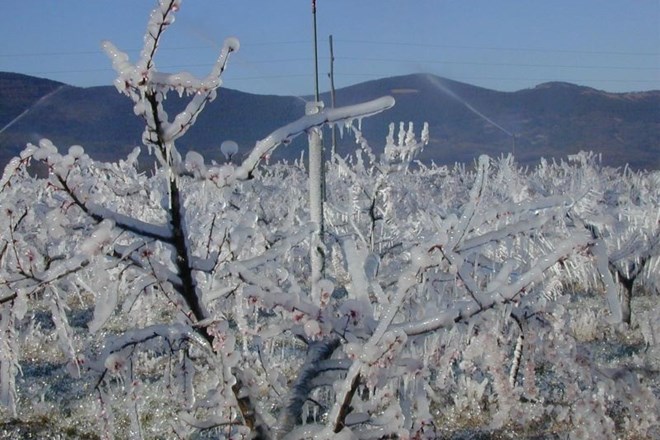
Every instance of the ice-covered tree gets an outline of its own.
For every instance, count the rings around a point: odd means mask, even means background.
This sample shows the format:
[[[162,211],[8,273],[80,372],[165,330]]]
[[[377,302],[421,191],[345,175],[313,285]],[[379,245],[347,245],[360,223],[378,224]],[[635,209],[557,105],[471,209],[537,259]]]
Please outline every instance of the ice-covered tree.
[[[430,135],[425,127],[418,138],[412,125],[391,128],[381,157],[349,122],[391,107],[390,97],[354,106],[312,111],[259,141],[242,162],[225,143],[226,164],[209,163],[194,151],[182,157],[176,145],[208,102],[214,99],[231,52],[238,50],[238,40],[228,38],[209,76],[199,80],[186,73],[165,74],[156,70],[155,57],[164,32],[172,23],[181,1],[160,0],[148,23],[144,49],[135,63],[110,43],[103,44],[118,74],[117,89],[133,100],[135,113],[146,121],[143,142],[159,163],[152,175],[138,171],[139,148],[118,163],[94,162],[79,145],[62,152],[48,140],[29,146],[8,165],[0,182],[0,401],[15,416],[37,395],[48,401],[39,387],[17,384],[35,352],[60,365],[82,385],[74,391],[82,402],[104,436],[141,438],[210,436],[222,438],[432,438],[468,422],[492,431],[508,426],[542,426],[559,430],[562,424],[606,437],[614,421],[611,408],[618,408],[620,431],[636,421],[635,432],[648,433],[656,422],[653,411],[636,411],[641,404],[657,407],[657,398],[633,375],[602,369],[565,329],[571,318],[561,288],[565,269],[590,256],[597,240],[587,226],[582,192],[553,193],[541,183],[561,181],[560,173],[546,168],[531,177],[517,169],[512,159],[493,160],[482,155],[473,167],[457,165],[452,169],[413,162]],[[310,186],[305,163],[260,165],[261,158],[296,135],[326,124],[347,124],[358,145],[355,155],[328,161],[324,235],[320,237],[307,198],[319,182]],[[184,110],[171,119],[165,110],[167,93],[173,90],[191,99]],[[309,247],[320,250],[327,260],[325,275],[318,280]],[[29,165],[43,163],[49,171],[46,179],[30,175]]]
[[[102,44],[118,74],[115,86],[134,101],[134,113],[145,120],[143,142],[158,160],[159,167],[153,188],[140,188],[147,179],[135,171],[138,150],[125,161],[109,165],[93,163],[77,145],[63,155],[48,140],[30,147],[8,165],[2,187],[23,191],[16,181],[20,177],[27,177],[25,167],[32,161],[42,161],[47,165],[50,175],[45,189],[43,209],[56,229],[55,238],[69,245],[55,246],[49,233],[40,234],[38,243],[25,234],[18,240],[27,216],[37,215],[31,207],[7,208],[9,237],[4,242],[3,252],[13,275],[6,278],[4,285],[15,292],[2,298],[3,304],[24,304],[36,295],[47,292],[53,303],[53,317],[73,370],[78,370],[80,363],[68,327],[64,294],[87,289],[96,295],[94,317],[89,326],[92,331],[98,331],[113,313],[125,282],[130,292],[130,304],[124,303],[124,310],[131,309],[140,296],[154,289],[159,290],[185,319],[177,325],[156,325],[128,331],[105,347],[99,366],[104,377],[109,370],[118,371],[125,366],[127,350],[157,337],[177,347],[175,351],[188,351],[188,341],[203,339],[208,347],[227,356],[224,361],[226,398],[234,400],[246,426],[257,431],[265,429],[249,394],[243,393],[243,372],[227,358],[235,349],[221,332],[227,330],[209,310],[200,287],[205,274],[214,274],[220,261],[236,259],[241,247],[252,235],[257,218],[248,211],[244,222],[228,227],[220,206],[212,218],[198,216],[194,208],[195,202],[183,192],[190,184],[229,186],[235,181],[251,178],[261,158],[282,143],[307,130],[323,124],[341,122],[379,112],[393,104],[391,97],[359,105],[317,112],[276,130],[257,144],[249,156],[238,166],[227,165],[208,168],[200,155],[193,152],[182,158],[174,142],[187,132],[207,103],[214,100],[230,55],[239,48],[238,40],[231,38],[225,41],[219,57],[208,76],[200,80],[187,73],[165,74],[155,69],[155,58],[163,33],[173,22],[181,1],[163,0],[152,13],[148,23],[143,50],[135,64],[109,41]],[[260,266],[307,238],[314,231],[315,225],[298,224],[295,233],[262,245],[260,259],[251,264]],[[15,350],[8,349],[2,367],[3,403],[14,406],[12,378],[16,365]],[[171,89],[191,97],[187,107],[170,120],[162,104]],[[80,270],[92,268],[108,275],[107,283],[118,282],[120,286],[99,285],[100,291],[80,280]],[[18,313],[3,320],[9,331],[14,317],[20,319],[25,312],[23,307],[5,307],[4,311]],[[213,232],[217,223],[225,223],[220,242]],[[75,234],[66,234],[63,229],[77,222]],[[209,236],[196,243],[203,229]],[[224,244],[230,247],[229,256],[222,254]],[[59,283],[67,283],[61,292]],[[97,390],[103,395],[100,381]]]
[[[582,152],[569,157],[567,161],[556,162],[551,164],[544,161],[532,178],[532,187],[535,192],[542,195],[573,193],[578,201],[569,221],[588,230],[592,237],[589,256],[591,261],[583,261],[580,267],[565,272],[565,278],[583,286],[597,289],[602,288],[607,292],[607,301],[614,321],[630,324],[632,319],[631,304],[634,289],[655,290],[660,284],[660,215],[659,206],[660,184],[657,173],[636,172],[626,168],[621,171],[601,166],[598,154]]]

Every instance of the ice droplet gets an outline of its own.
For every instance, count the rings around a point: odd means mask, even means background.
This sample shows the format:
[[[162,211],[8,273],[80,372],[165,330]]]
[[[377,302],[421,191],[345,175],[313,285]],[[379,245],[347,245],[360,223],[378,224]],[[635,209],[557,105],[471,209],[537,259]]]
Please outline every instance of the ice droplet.
[[[222,153],[225,157],[225,159],[229,161],[238,151],[238,145],[235,141],[231,140],[227,140],[222,143],[220,148]]]
[[[228,50],[232,52],[237,52],[240,48],[240,43],[237,37],[229,37],[225,39],[224,43]]]
[[[82,146],[78,145],[74,145],[69,148],[69,155],[73,157],[74,158],[78,158],[84,155],[84,150]]]

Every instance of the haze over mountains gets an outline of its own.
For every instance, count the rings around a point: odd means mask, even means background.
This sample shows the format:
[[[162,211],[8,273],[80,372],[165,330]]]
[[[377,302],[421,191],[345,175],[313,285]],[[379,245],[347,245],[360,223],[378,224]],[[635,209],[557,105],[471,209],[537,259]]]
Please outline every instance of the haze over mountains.
[[[567,83],[545,83],[534,88],[511,92],[494,91],[426,74],[417,74],[370,81],[336,90],[337,105],[353,104],[385,95],[393,95],[397,102],[393,109],[362,121],[363,133],[373,148],[380,151],[384,144],[390,122],[413,121],[418,134],[424,121],[430,124],[431,141],[419,159],[439,163],[470,162],[481,153],[495,156],[515,150],[515,157],[523,164],[534,164],[541,157],[563,157],[581,150],[591,150],[602,153],[604,164],[615,166],[629,165],[638,169],[660,169],[660,91],[628,93],[611,93]],[[134,115],[131,101],[112,86],[79,88],[44,79],[0,71],[0,168],[24,148],[25,144],[47,136],[63,151],[73,144],[82,145],[92,157],[102,160],[113,160],[126,155],[137,145],[141,145],[142,120]],[[208,161],[222,158],[218,147],[225,139],[238,141],[243,153],[247,153],[255,142],[279,127],[304,115],[305,99],[297,97],[250,94],[222,87],[217,97],[199,117],[196,125],[177,144],[183,152],[192,149],[202,153]],[[292,145],[278,147],[275,158],[299,158],[306,142],[300,136]],[[171,93],[165,106],[171,116],[184,107],[187,100]],[[347,153],[356,148],[352,137],[345,135],[340,144],[339,152]],[[321,97],[328,106],[331,98],[326,93]]]

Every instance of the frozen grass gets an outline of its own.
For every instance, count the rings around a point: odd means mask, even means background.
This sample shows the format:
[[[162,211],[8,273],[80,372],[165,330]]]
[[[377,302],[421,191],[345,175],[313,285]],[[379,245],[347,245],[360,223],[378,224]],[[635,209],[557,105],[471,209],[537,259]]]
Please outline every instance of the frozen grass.
[[[0,439],[98,439],[100,422],[96,394],[93,388],[98,374],[86,370],[81,379],[71,378],[62,365],[60,353],[49,329],[52,324],[45,313],[37,312],[39,325],[31,331],[34,338],[27,338],[22,345],[22,374],[18,378],[19,407],[17,419],[0,407]],[[657,294],[633,297],[633,323],[631,328],[614,328],[606,324],[601,316],[604,312],[604,299],[598,295],[572,294],[568,307],[571,317],[570,326],[567,330],[575,339],[578,346],[590,355],[595,367],[608,375],[634,374],[640,379],[641,384],[650,388],[656,397],[660,399],[660,346],[649,341],[648,324],[657,325],[657,318],[660,314],[660,302]],[[538,412],[539,417],[522,427],[512,419],[499,429],[489,428],[493,415],[486,395],[480,401],[466,402],[459,389],[457,394],[445,396],[441,402],[436,402],[431,409],[434,418],[434,436],[443,439],[543,439],[566,438],[576,428],[565,421],[555,421],[543,407],[551,403],[525,403],[520,406],[527,411]],[[161,438],[169,420],[176,416],[164,390],[159,388],[158,381],[150,381],[147,376],[158,372],[144,372],[140,402],[141,416],[145,438]],[[99,336],[90,335],[85,324],[91,319],[90,309],[76,303],[69,314],[71,324],[81,345],[85,345],[84,338],[92,339],[92,346],[100,347]],[[111,399],[118,439],[129,432],[130,422],[124,399],[130,398],[129,393],[119,393]],[[637,439],[634,433],[626,434],[625,418],[631,416],[627,410],[614,404],[608,411],[608,415],[615,423],[618,438]],[[555,386],[553,365],[547,361],[536,366],[537,386],[549,388]],[[277,349],[283,357],[296,357],[296,342],[280,344]],[[300,359],[287,360],[292,378]],[[109,331],[121,331],[121,321],[113,321]],[[129,392],[130,384],[116,383]],[[655,427],[655,434],[660,436],[660,427]]]
[[[14,420],[7,422],[0,423],[0,439],[5,440],[21,440],[25,439],[46,440],[96,440],[101,438],[93,432],[82,432],[72,427],[61,426],[54,424],[52,419],[48,417],[37,417],[28,421]]]

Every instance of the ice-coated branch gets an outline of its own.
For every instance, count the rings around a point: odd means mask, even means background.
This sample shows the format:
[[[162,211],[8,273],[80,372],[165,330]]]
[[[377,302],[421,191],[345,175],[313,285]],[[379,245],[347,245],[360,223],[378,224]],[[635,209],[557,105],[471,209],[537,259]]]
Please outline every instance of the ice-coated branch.
[[[153,60],[160,40],[166,28],[175,21],[174,13],[180,9],[181,0],[159,0],[159,7],[153,10],[150,15],[144,40],[145,44],[141,52],[139,61],[137,67],[147,71],[152,68]]]
[[[0,193],[4,190],[11,185],[11,181],[13,177],[15,177],[20,168],[21,164],[24,164],[24,159],[17,157],[13,157],[7,164],[4,169],[2,176],[0,178]]]
[[[355,119],[359,119],[377,114],[394,106],[396,100],[388,95],[365,103],[342,107],[325,109],[317,113],[306,115],[274,131],[262,140],[258,141],[250,154],[234,172],[235,178],[242,180],[247,179],[263,157],[267,155],[279,145],[292,139],[311,128],[320,126],[325,124],[348,123]]]
[[[173,74],[160,72],[153,72],[150,84],[165,88],[174,88],[181,96],[184,92],[189,93],[210,92],[221,86],[221,77],[225,70],[231,53],[236,52],[240,49],[240,44],[238,39],[234,37],[228,37],[224,42],[219,56],[210,73],[203,79],[198,79],[186,72],[181,72]]]
[[[623,319],[623,313],[621,301],[619,299],[618,290],[614,281],[614,279],[610,271],[609,260],[607,254],[607,249],[606,245],[602,239],[598,238],[593,243],[591,247],[591,251],[595,258],[596,262],[596,267],[605,286],[606,290],[606,295],[612,321],[619,324]]]
[[[345,424],[345,419],[350,410],[350,403],[357,389],[363,369],[369,361],[375,362],[377,357],[390,349],[387,343],[383,344],[383,341],[394,341],[391,345],[400,347],[405,343],[406,333],[400,328],[391,325],[401,305],[410,291],[417,286],[419,273],[427,261],[423,258],[413,259],[413,264],[399,277],[399,283],[390,303],[385,309],[378,325],[365,345],[363,356],[355,359],[341,384],[336,390],[336,400],[328,415],[328,424],[324,434],[328,439],[342,430]]]
[[[524,335],[524,328],[522,320],[514,314],[512,312],[511,316],[512,320],[516,323],[520,332],[515,345],[512,362],[510,369],[509,376],[509,383],[511,387],[514,387],[516,383],[519,371],[523,353]]]
[[[118,356],[124,349],[145,343],[156,338],[162,338],[171,343],[181,340],[185,340],[194,342],[201,348],[205,349],[211,355],[209,346],[204,339],[199,336],[199,332],[187,325],[180,323],[172,324],[157,324],[142,328],[138,328],[126,331],[119,336],[107,340],[102,351],[99,356],[100,363],[90,363],[90,368],[102,372],[107,371],[109,362],[108,359],[112,356]]]
[[[328,415],[328,423],[323,433],[319,438],[328,439],[334,438],[336,434],[340,432],[344,427],[346,417],[350,411],[350,404],[356,391],[361,379],[361,371],[363,367],[363,363],[357,358],[349,369],[344,380],[341,384],[339,388],[335,389],[336,395],[336,399],[334,404]]]
[[[86,202],[79,197],[69,185],[64,175],[56,174],[57,179],[62,188],[79,208],[97,222],[101,222],[105,220],[112,220],[118,228],[134,233],[143,237],[156,239],[168,243],[172,242],[173,237],[170,228],[167,226],[150,224],[128,216],[118,213],[92,202]]]
[[[311,233],[317,230],[317,226],[309,222],[293,234],[280,240],[272,245],[268,250],[257,256],[247,259],[231,263],[227,266],[229,271],[239,267],[243,270],[250,270],[263,265],[279,257],[288,251],[297,244],[308,238]],[[203,270],[204,266],[200,266],[199,270]]]
[[[455,230],[451,233],[447,248],[451,249],[455,249],[457,245],[463,241],[464,237],[469,231],[472,226],[478,222],[477,207],[485,190],[488,179],[488,172],[490,161],[489,157],[485,155],[480,155],[478,162],[477,173],[475,181],[469,193],[470,200],[465,206],[461,217]]]
[[[160,338],[165,339],[171,348],[177,341],[188,341],[194,343],[204,350],[208,355],[213,356],[210,347],[194,328],[181,323],[174,324],[158,324],[152,325],[142,328],[138,328],[126,331],[119,336],[106,340],[103,350],[98,357],[98,361],[89,363],[89,368],[102,373],[96,385],[97,390],[100,386],[108,372],[114,373],[118,373],[127,362],[127,358],[133,354],[125,351],[131,349],[131,353],[138,345],[144,345],[155,339]]]
[[[210,74],[203,80],[198,80],[186,72],[172,75],[155,72],[152,83],[166,88],[170,87],[175,88],[181,96],[184,92],[194,94],[193,98],[187,105],[185,109],[176,116],[172,123],[164,124],[163,138],[167,142],[172,142],[185,134],[194,124],[197,117],[202,111],[207,103],[213,101],[217,95],[216,91],[222,83],[221,78],[229,58],[229,54],[238,50],[240,46],[237,38],[227,38],[224,43],[219,57],[214,65]]]
[[[232,387],[231,387],[235,397],[245,425],[249,428],[254,439],[270,440],[272,435],[270,427],[260,414],[250,396],[249,390],[245,389],[243,374],[239,368],[234,375],[236,381]]]
[[[463,252],[482,246],[487,243],[500,240],[506,237],[516,235],[523,232],[536,230],[543,226],[551,217],[551,215],[540,215],[530,220],[523,220],[500,228],[463,241],[457,245],[456,251]]]
[[[180,8],[180,0],[161,0],[158,8],[152,12],[145,37],[145,44],[136,65],[130,63],[127,55],[110,42],[103,42],[102,47],[112,61],[114,70],[119,74],[114,83],[117,89],[131,98],[135,104],[134,109],[135,114],[143,117],[147,125],[142,138],[146,145],[157,147],[157,156],[163,166],[169,167],[178,165],[179,159],[173,145],[174,141],[184,135],[193,124],[207,103],[213,101],[217,95],[216,90],[222,85],[221,76],[225,71],[230,53],[238,51],[240,45],[237,39],[232,37],[225,40],[219,56],[209,74],[203,79],[198,79],[186,71],[173,74],[158,72],[155,68],[154,59],[160,39],[164,31],[174,20],[174,13]],[[185,93],[194,95],[185,108],[170,122],[162,104],[165,94],[172,89],[176,90],[181,97]]]
[[[4,304],[4,303],[13,301],[13,300],[17,299],[18,295],[17,293],[13,293],[1,298],[0,299],[0,305]]]
[[[496,292],[489,296],[477,307],[472,303],[450,308],[429,318],[418,321],[392,325],[391,329],[401,329],[409,336],[413,336],[436,331],[442,328],[448,328],[459,322],[466,322],[474,316],[497,305],[513,301],[529,286],[542,278],[543,273],[563,257],[575,249],[589,244],[589,237],[585,234],[575,234],[574,236],[557,244],[554,250],[542,256],[531,263],[531,267],[515,281],[502,287]]]
[[[132,217],[119,213],[115,212],[100,205],[91,202],[83,205],[86,212],[92,216],[96,221],[112,220],[116,226],[123,230],[133,233],[141,237],[155,239],[167,243],[171,243],[173,238],[170,227],[165,225],[157,225],[141,221]]]

